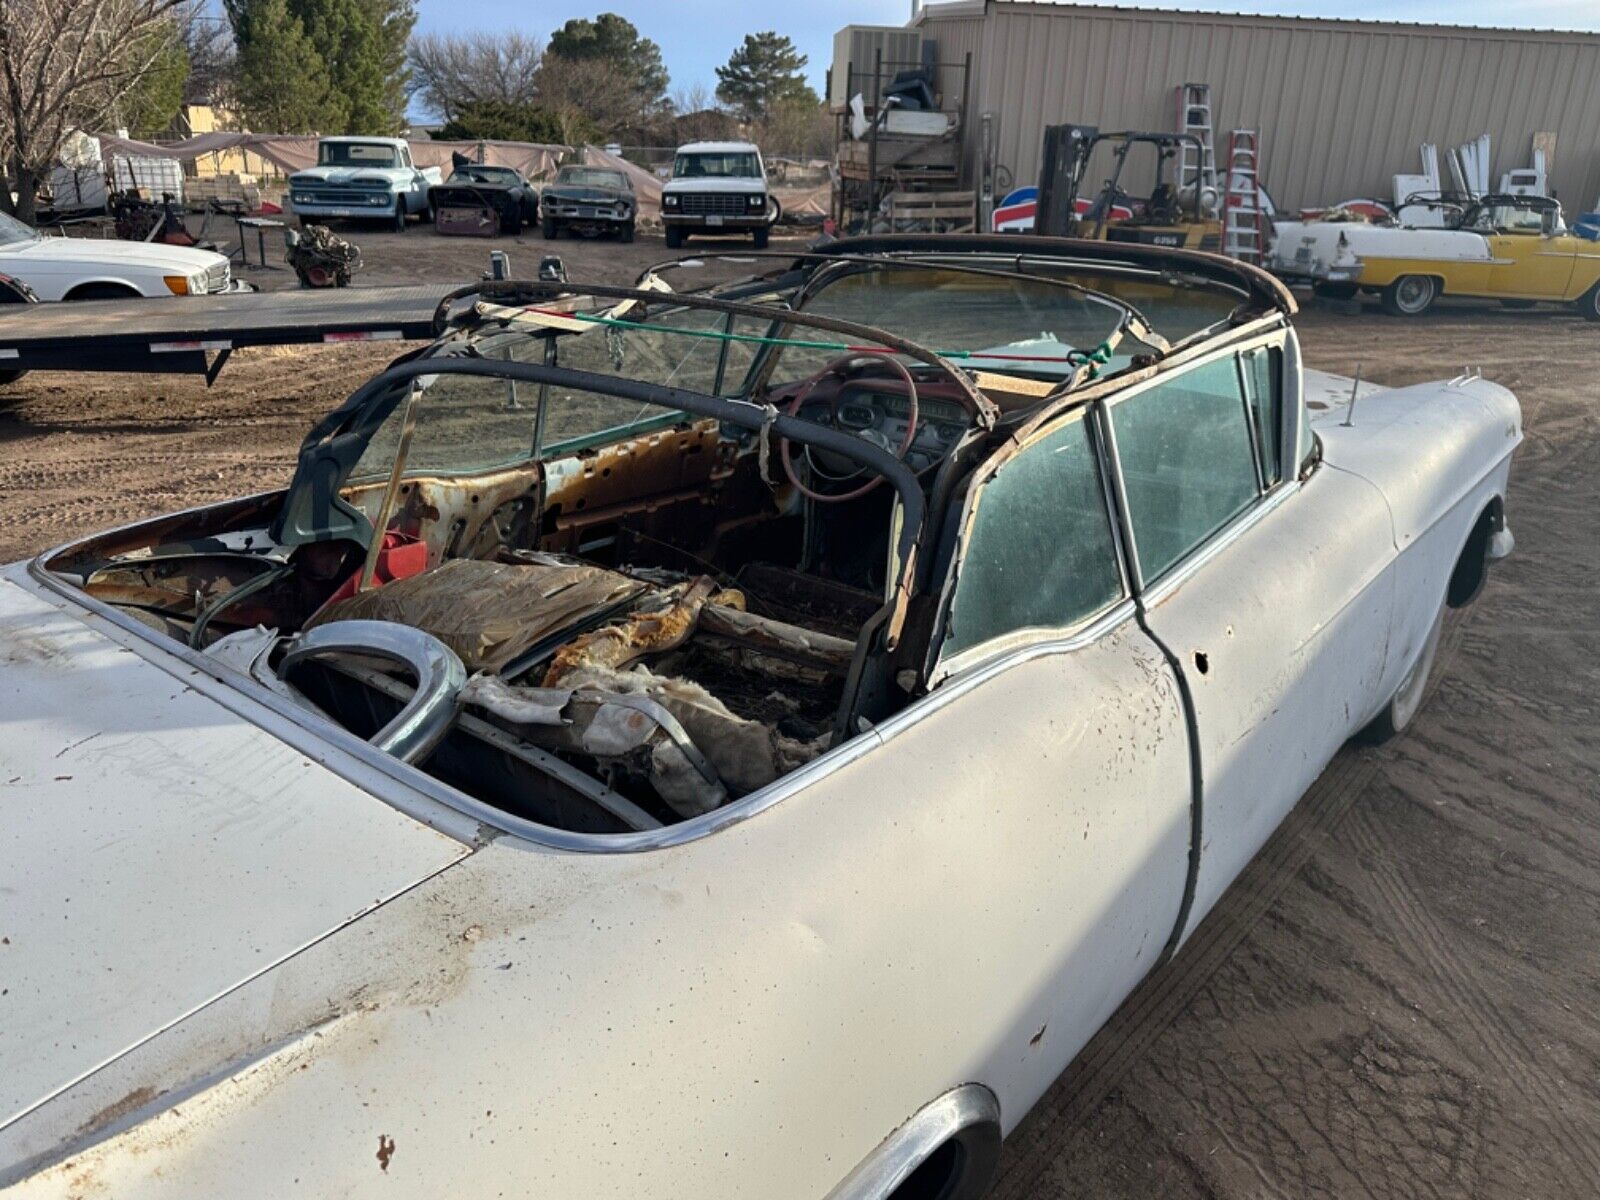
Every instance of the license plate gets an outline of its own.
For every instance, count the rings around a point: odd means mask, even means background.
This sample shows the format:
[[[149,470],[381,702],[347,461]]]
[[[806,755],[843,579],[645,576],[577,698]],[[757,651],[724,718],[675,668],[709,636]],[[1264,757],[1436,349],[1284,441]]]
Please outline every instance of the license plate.
[[[722,226],[724,220],[721,215],[707,215],[706,222],[708,226]]]
[[[1312,255],[1310,247],[1303,246],[1296,249],[1295,257],[1297,263],[1310,263]]]
[[[598,210],[592,207],[581,208],[579,214],[581,218],[593,219],[599,216]]]
[[[338,217],[352,217],[357,215],[356,210],[345,208],[334,208],[330,210],[331,215]]]

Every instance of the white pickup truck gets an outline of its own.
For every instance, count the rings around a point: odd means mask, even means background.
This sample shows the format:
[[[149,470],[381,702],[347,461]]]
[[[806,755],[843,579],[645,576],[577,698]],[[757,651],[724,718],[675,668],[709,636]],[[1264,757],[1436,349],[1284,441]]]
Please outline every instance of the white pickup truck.
[[[416,168],[408,144],[403,138],[336,136],[319,139],[317,166],[290,176],[287,208],[304,224],[335,218],[384,220],[402,232],[410,215],[430,217],[429,189],[443,181],[440,168]]]

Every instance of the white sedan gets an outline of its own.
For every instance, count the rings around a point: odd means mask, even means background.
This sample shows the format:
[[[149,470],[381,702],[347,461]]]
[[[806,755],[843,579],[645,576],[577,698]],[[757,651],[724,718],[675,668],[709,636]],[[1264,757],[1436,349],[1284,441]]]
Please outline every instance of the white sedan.
[[[202,249],[114,239],[45,236],[9,215],[0,214],[0,272],[26,283],[41,301],[132,298],[223,293],[247,288],[232,281],[229,260],[223,255]]]
[[[290,486],[99,534],[0,572],[0,1196],[11,1197],[760,1197],[764,1200],[971,1198],[991,1179],[1000,1142],[1143,977],[1174,954],[1349,736],[1394,737],[1423,701],[1445,609],[1468,604],[1511,542],[1503,505],[1521,414],[1510,392],[1476,376],[1385,391],[1302,371],[1290,294],[1260,270],[1212,256],[1122,243],[945,236],[843,240],[762,278],[679,295],[658,267],[639,290],[485,282],[437,343],[370,380],[308,433]]]

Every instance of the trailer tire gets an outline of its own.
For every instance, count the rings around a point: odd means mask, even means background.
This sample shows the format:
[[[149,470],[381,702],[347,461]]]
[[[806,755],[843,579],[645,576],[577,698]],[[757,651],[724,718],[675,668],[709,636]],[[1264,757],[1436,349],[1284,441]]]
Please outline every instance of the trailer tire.
[[[1432,276],[1422,275],[1402,275],[1384,288],[1382,294],[1382,306],[1389,315],[1411,317],[1418,316],[1427,311],[1438,297],[1440,290],[1438,280]]]

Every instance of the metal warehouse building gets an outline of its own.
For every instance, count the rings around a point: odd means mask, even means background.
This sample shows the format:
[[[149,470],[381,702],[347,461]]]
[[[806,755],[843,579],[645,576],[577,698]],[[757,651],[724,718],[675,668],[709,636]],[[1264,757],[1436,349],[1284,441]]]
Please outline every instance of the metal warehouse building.
[[[1453,147],[1486,132],[1492,136],[1492,185],[1504,170],[1529,165],[1533,133],[1555,133],[1550,182],[1569,214],[1600,208],[1600,34],[1163,11],[999,0],[955,0],[926,5],[911,26],[936,43],[945,89],[961,89],[960,64],[971,53],[969,108],[973,120],[991,113],[996,162],[1010,168],[1019,184],[1037,180],[1044,126],[1068,121],[1111,129],[1173,130],[1177,87],[1187,82],[1210,84],[1219,160],[1230,128],[1254,128],[1261,134],[1262,177],[1282,207],[1325,204],[1360,195],[1388,196],[1395,173],[1419,171],[1419,144]],[[977,138],[966,145],[968,177],[976,173]]]

